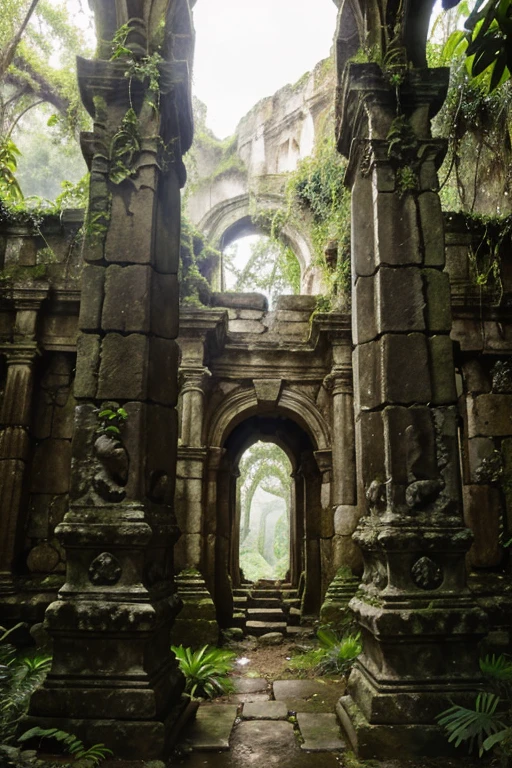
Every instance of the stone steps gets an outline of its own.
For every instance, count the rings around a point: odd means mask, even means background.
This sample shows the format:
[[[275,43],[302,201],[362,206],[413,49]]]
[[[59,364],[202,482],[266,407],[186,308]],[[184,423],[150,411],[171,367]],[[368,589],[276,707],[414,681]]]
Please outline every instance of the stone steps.
[[[247,611],[247,617],[248,621],[253,621],[274,622],[278,621],[285,622],[286,620],[285,614],[281,608],[272,608],[268,609],[262,608],[249,608]]]
[[[253,620],[253,621],[246,621],[246,631],[248,635],[254,635],[258,637],[273,632],[279,632],[286,635],[287,627],[286,622],[266,622]]]

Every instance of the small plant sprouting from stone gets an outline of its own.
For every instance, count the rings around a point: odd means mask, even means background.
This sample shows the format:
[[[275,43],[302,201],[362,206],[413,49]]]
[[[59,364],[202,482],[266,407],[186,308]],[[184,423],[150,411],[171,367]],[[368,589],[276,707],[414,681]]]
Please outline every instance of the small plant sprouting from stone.
[[[503,458],[501,452],[495,449],[488,457],[484,458],[475,473],[476,479],[478,483],[488,483],[493,484],[498,483],[502,480],[504,471]]]
[[[119,440],[121,433],[121,428],[128,418],[128,413],[124,408],[120,407],[115,410],[108,408],[100,410],[98,414],[98,419],[100,422],[97,433]]]

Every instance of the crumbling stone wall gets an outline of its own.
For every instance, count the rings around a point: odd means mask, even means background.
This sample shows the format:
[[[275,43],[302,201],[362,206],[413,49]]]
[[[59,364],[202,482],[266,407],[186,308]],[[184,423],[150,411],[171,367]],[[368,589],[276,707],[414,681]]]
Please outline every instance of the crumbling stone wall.
[[[195,145],[188,161],[189,179],[186,194],[186,214],[214,247],[221,249],[245,234],[263,233],[268,223],[258,217],[271,216],[286,210],[285,188],[289,173],[296,170],[298,162],[311,154],[316,142],[329,131],[333,131],[332,96],[334,88],[334,66],[331,58],[321,62],[311,73],[307,73],[294,85],[285,86],[272,96],[262,100],[241,120],[233,137],[225,142],[217,141],[199,121],[199,130],[196,134]],[[308,215],[303,211],[303,225],[289,223],[283,228],[282,237],[295,253],[301,268],[302,293],[316,294],[324,291],[322,275],[314,261],[314,251],[308,226]],[[220,289],[221,284],[218,276],[215,288]]]

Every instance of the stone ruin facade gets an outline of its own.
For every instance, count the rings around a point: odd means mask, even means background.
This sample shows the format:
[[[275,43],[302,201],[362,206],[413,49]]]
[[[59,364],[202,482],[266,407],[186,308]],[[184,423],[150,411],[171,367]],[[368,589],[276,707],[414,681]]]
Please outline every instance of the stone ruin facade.
[[[188,1],[93,1],[99,40],[109,41],[121,25],[130,22],[126,44],[137,58],[161,51],[161,89],[156,108],[146,81],[128,81],[123,62],[110,61],[109,42],[101,43],[96,60],[77,62],[82,97],[95,126],[81,141],[92,175],[83,249],[76,244],[83,214],[71,211],[34,229],[28,222],[2,225],[3,282],[0,310],[0,605],[3,623],[44,621],[54,649],[52,670],[30,704],[30,722],[65,727],[90,742],[104,742],[123,758],[165,757],[183,716],[183,680],[169,651],[170,635],[179,628],[182,596],[187,607],[187,574],[194,574],[202,601],[205,632],[233,625],[233,591],[241,584],[238,559],[239,506],[236,481],[240,456],[257,439],[273,440],[285,450],[293,467],[290,556],[290,585],[303,584],[301,612],[313,615],[349,598],[365,643],[337,712],[360,756],[443,753],[447,746],[434,717],[453,701],[468,702],[479,685],[478,644],[488,633],[494,648],[510,647],[511,592],[504,575],[511,572],[503,544],[512,527],[510,487],[512,432],[512,329],[506,303],[473,286],[470,261],[471,235],[440,208],[437,172],[445,147],[431,136],[430,123],[446,95],[448,71],[426,69],[425,40],[433,0],[401,4],[386,0],[341,0],[337,36],[337,130],[340,150],[349,160],[346,181],[352,192],[352,312],[315,313],[314,296],[282,297],[270,313],[262,295],[213,293],[210,307],[179,307],[180,191],[187,180],[182,158],[193,140],[190,85],[193,45],[191,10]],[[387,74],[375,63],[353,63],[351,57],[365,47],[399,51],[404,63],[399,100]],[[129,108],[137,115],[139,150],[113,154]],[[388,135],[395,128],[408,132],[408,154],[393,153]],[[219,238],[248,216],[243,208],[219,230]],[[405,193],[400,183],[405,166],[414,173],[415,185]],[[120,180],[119,156],[129,172]]]

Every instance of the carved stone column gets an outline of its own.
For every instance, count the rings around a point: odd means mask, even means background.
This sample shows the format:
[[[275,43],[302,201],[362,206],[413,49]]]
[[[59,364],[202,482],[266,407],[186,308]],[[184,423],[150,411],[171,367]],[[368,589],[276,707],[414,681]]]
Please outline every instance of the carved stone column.
[[[110,2],[95,0],[101,60],[78,60],[79,83],[84,102],[94,121],[94,133],[83,137],[82,143],[91,167],[90,199],[86,224],[85,259],[75,381],[76,413],[72,455],[71,508],[56,531],[67,552],[67,577],[58,599],[48,607],[45,621],[55,644],[52,668],[42,688],[32,698],[30,713],[33,722],[67,728],[88,743],[104,742],[121,758],[154,759],[166,756],[181,706],[180,699],[185,682],[169,649],[171,627],[180,606],[174,589],[173,546],[179,534],[173,508],[177,448],[178,302],[177,278],[180,244],[180,188],[186,179],[181,157],[191,144],[191,105],[187,61],[174,61],[191,53],[190,11],[186,1],[172,3],[165,19],[158,12],[160,4],[144,0]],[[110,61],[112,33],[125,22],[129,25],[126,45],[131,54]],[[161,57],[150,61],[158,68],[158,91],[149,79],[130,72],[132,58],[145,68],[154,52]]]
[[[204,412],[205,379],[212,375],[207,368],[200,366],[195,367],[183,366],[179,369],[182,383],[180,393],[182,400],[181,441],[182,446],[202,447],[202,433]]]
[[[443,70],[406,70],[398,90],[387,81],[377,65],[348,65],[345,71],[340,148],[351,157],[347,177],[352,190],[352,248],[354,371],[358,471],[368,504],[354,537],[364,556],[363,584],[351,604],[361,627],[364,649],[349,679],[348,695],[342,699],[339,711],[352,742],[362,756],[425,755],[448,750],[447,740],[434,718],[453,701],[470,701],[478,681],[477,643],[485,631],[485,616],[475,606],[466,586],[464,559],[472,537],[463,524],[457,438],[457,420],[452,344],[449,336],[451,321],[448,275],[444,273],[444,233],[436,170],[443,156],[444,144],[430,138],[430,119],[443,103],[449,74]]]
[[[0,594],[14,594],[14,564],[22,545],[24,520],[23,516],[26,473],[30,457],[30,430],[32,415],[32,403],[34,364],[40,352],[36,342],[37,317],[42,303],[48,296],[48,284],[34,286],[29,284],[12,288],[11,297],[16,312],[13,343],[0,347],[0,353],[4,354],[7,365],[7,378],[0,416],[0,532]]]
[[[24,344],[10,345],[0,350],[4,353],[7,364],[7,378],[0,418],[0,529],[2,533],[0,540],[0,594],[11,594],[15,592],[14,581],[14,565],[16,557],[20,550],[20,540],[23,534],[23,521],[22,516],[24,493],[24,483],[30,452],[30,442],[29,431],[31,422],[33,379],[33,368],[38,352],[35,342],[28,342]]]

